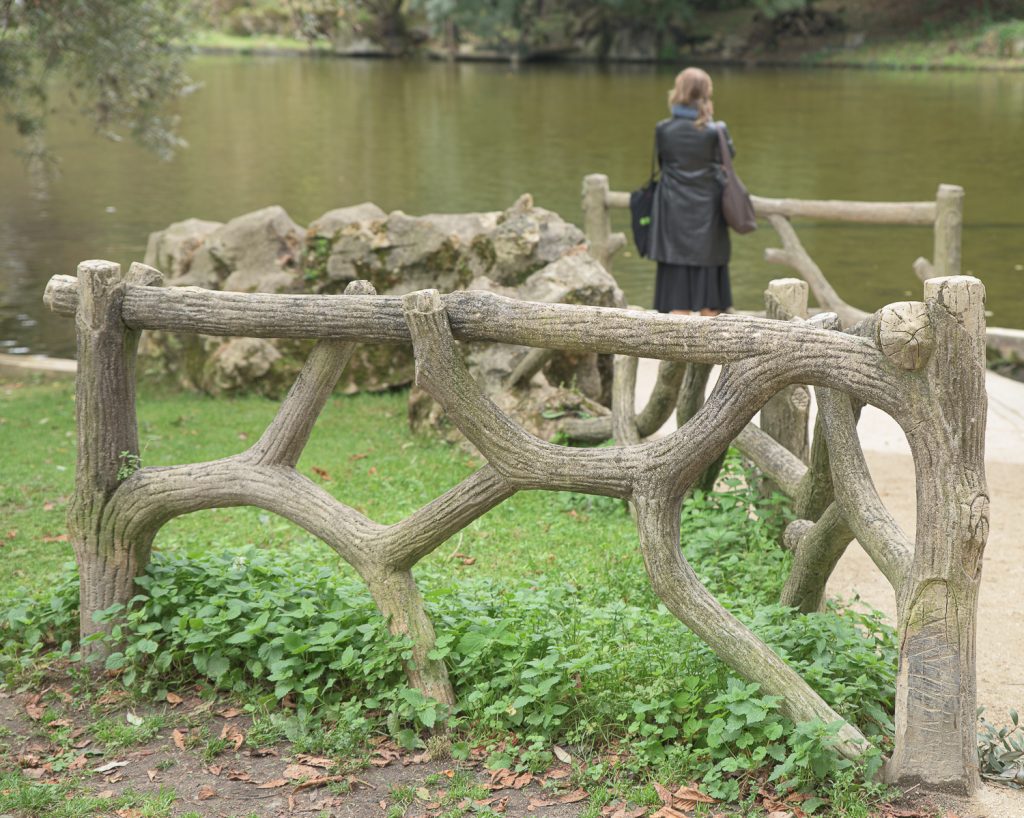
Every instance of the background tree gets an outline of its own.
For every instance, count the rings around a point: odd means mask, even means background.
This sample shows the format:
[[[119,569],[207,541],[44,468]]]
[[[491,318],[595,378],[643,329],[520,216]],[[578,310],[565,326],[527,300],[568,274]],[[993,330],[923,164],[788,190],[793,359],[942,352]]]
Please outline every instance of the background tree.
[[[44,125],[50,113],[57,107],[56,92],[67,96],[62,100],[92,121],[99,132],[118,141],[125,133],[166,158],[184,143],[174,130],[178,119],[167,112],[167,105],[190,86],[183,64],[188,55],[187,44],[196,22],[193,4],[169,0],[0,0],[0,103],[6,120],[26,139],[29,151],[38,156],[44,153]]]

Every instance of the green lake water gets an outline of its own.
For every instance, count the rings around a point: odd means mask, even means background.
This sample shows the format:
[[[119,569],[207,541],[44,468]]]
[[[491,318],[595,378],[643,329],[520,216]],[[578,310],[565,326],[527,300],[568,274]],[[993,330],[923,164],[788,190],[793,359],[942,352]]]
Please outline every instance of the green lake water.
[[[254,57],[196,57],[190,71],[203,87],[181,103],[182,132],[190,147],[165,164],[131,143],[114,144],[92,133],[87,122],[58,118],[50,129],[50,146],[61,161],[58,175],[30,174],[13,151],[19,146],[10,127],[0,131],[0,351],[74,355],[73,321],[49,316],[40,302],[45,281],[55,273],[72,274],[81,259],[142,260],[148,233],[190,216],[223,221],[269,204],[280,204],[302,225],[329,209],[365,201],[412,214],[504,209],[525,191],[539,204],[580,223],[579,190],[585,173],[606,172],[615,190],[638,188],[647,175],[654,123],[665,115],[665,95],[674,71],[646,66],[529,66],[515,72],[504,65]],[[1024,326],[1024,73],[935,73],[828,70],[714,70],[716,116],[727,121],[738,149],[736,168],[752,192],[765,196],[903,201],[932,199],[940,181],[965,186],[964,269],[986,281],[991,325]],[[910,267],[915,257],[932,255],[931,228],[796,222],[801,240],[843,297],[869,311],[891,301],[920,298],[921,289]],[[779,244],[766,224],[753,235],[733,238],[732,275],[737,308],[757,309],[767,280],[792,273],[762,261],[763,248]],[[629,254],[615,260],[615,274],[632,303],[649,305],[653,292],[654,265]]]

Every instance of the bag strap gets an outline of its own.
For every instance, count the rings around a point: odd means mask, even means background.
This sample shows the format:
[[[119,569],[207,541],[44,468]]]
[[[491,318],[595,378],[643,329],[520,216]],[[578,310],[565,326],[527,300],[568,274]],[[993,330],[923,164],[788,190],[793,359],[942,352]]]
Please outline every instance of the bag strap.
[[[649,182],[654,180],[657,173],[656,165],[657,149],[657,132],[655,132],[653,146],[652,144],[651,167],[649,179]]]
[[[731,177],[733,174],[733,167],[731,153],[725,135],[725,128],[716,122],[714,125],[717,131],[720,150],[722,158],[722,164],[725,168]]]

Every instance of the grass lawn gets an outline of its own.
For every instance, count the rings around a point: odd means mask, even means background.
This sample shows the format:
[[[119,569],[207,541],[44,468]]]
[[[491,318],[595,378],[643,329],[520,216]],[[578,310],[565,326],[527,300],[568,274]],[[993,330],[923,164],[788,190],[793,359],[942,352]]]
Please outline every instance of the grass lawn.
[[[447,662],[460,704],[448,713],[406,686],[400,662],[406,644],[390,636],[358,578],[328,548],[300,529],[257,508],[220,509],[177,519],[161,530],[141,594],[118,632],[121,642],[97,682],[74,659],[76,584],[63,522],[74,474],[74,402],[70,380],[0,379],[0,555],[0,673],[0,744],[9,750],[1,766],[0,813],[35,814],[25,806],[43,784],[18,777],[18,766],[58,788],[62,805],[82,800],[78,815],[106,814],[89,805],[102,785],[138,815],[205,815],[196,803],[171,800],[159,787],[191,791],[226,759],[252,765],[230,784],[255,797],[260,764],[302,754],[330,762],[339,799],[360,797],[371,773],[406,777],[373,780],[372,808],[389,816],[489,814],[499,797],[529,797],[559,805],[554,815],[652,814],[667,802],[660,787],[699,786],[722,814],[763,815],[785,800],[839,816],[868,816],[880,792],[830,750],[836,725],[794,725],[781,715],[778,701],[739,679],[658,603],[647,582],[632,520],[622,502],[569,493],[521,492],[458,534],[417,566],[416,574],[438,633],[437,654]],[[681,519],[684,553],[717,597],[793,664],[833,707],[887,749],[890,738],[895,653],[892,632],[876,617],[843,610],[801,616],[776,604],[789,559],[776,543],[788,511],[780,501],[755,498],[735,457],[718,492],[688,500]],[[405,393],[332,398],[298,467],[335,496],[380,522],[395,522],[442,493],[480,465],[463,450],[408,432]],[[230,456],[253,443],[278,407],[264,398],[211,399],[143,385],[139,393],[140,443],[145,467]],[[82,781],[69,766],[122,758],[133,746],[168,766],[156,775]],[[210,714],[236,709],[239,738]],[[403,764],[416,760],[436,766],[414,776]],[[208,785],[224,791],[222,776]]]

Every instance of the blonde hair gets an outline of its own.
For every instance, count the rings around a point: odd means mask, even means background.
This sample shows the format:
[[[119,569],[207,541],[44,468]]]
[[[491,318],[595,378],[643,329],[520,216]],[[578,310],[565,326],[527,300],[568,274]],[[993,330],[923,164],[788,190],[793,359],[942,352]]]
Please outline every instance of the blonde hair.
[[[713,117],[713,105],[711,99],[713,91],[713,84],[709,75],[701,69],[694,67],[687,67],[676,76],[673,87],[668,91],[668,102],[670,107],[676,105],[683,105],[695,108],[698,112],[696,127],[703,128]]]

